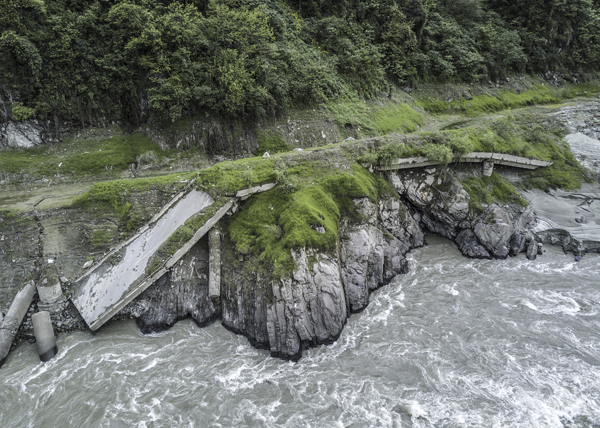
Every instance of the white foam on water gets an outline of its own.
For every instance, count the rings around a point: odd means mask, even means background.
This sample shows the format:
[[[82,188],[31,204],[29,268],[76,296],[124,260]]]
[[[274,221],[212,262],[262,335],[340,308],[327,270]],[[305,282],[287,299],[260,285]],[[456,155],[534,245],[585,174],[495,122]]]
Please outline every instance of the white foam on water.
[[[529,299],[524,300],[521,304],[539,313],[546,314],[562,314],[574,316],[580,312],[581,308],[575,299],[565,294],[549,290],[534,290],[529,293]]]
[[[444,284],[443,284],[440,286],[443,291],[453,296],[458,296],[460,291],[456,290],[457,285],[458,287],[457,283],[453,283],[452,285]]]

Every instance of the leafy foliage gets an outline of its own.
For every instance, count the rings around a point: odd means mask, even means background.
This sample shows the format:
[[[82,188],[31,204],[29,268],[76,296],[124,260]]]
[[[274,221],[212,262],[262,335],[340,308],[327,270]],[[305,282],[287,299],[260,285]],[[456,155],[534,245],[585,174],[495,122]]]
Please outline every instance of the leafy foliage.
[[[600,6],[593,0],[510,1],[506,0],[313,0],[295,1],[273,0],[174,0],[58,0],[46,3],[40,0],[4,0],[0,5],[0,97],[22,103],[12,107],[16,119],[33,116],[44,121],[68,120],[85,125],[100,125],[119,119],[125,124],[139,124],[149,120],[176,121],[182,117],[201,114],[252,119],[277,115],[286,109],[361,97],[368,98],[388,90],[391,84],[409,84],[416,81],[461,81],[496,80],[515,73],[556,70],[566,72],[594,72],[600,68]],[[474,100],[485,111],[495,105],[493,100]],[[501,95],[500,105],[512,104]],[[426,105],[433,111],[440,106]]]

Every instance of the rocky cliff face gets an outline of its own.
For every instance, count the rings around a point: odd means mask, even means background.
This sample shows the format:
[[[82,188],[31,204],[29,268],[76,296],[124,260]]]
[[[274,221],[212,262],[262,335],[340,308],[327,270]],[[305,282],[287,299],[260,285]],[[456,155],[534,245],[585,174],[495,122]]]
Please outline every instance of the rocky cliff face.
[[[412,170],[389,174],[388,178],[400,195],[409,202],[422,227],[432,232],[437,233],[454,241],[465,256],[476,258],[505,258],[510,255],[515,255],[526,250],[526,245],[535,245],[537,255],[537,243],[531,231],[536,226],[536,217],[533,208],[524,209],[517,213],[494,204],[490,205],[481,214],[475,214],[469,210],[469,195],[456,178],[447,169],[438,167],[421,170]]]
[[[208,280],[208,264],[209,254],[207,237],[201,240],[166,274],[128,305],[120,311],[117,317],[122,319],[135,318],[142,332],[146,334],[165,330],[171,327],[179,320],[190,317],[200,326],[204,326],[214,320],[220,313],[219,302],[211,299],[209,295]]]
[[[296,249],[292,253],[295,266],[290,275],[275,279],[270,273],[252,269],[259,264],[251,258],[242,258],[233,251],[228,243],[224,241],[222,292],[222,324],[233,331],[246,335],[254,345],[269,349],[273,355],[297,360],[305,347],[330,343],[338,338],[350,313],[362,310],[367,305],[369,292],[390,281],[396,275],[407,271],[405,255],[410,249],[423,244],[423,235],[406,208],[398,198],[389,198],[376,204],[366,199],[355,200],[359,219],[343,219],[340,228],[340,237],[337,250],[331,253],[305,248]]]

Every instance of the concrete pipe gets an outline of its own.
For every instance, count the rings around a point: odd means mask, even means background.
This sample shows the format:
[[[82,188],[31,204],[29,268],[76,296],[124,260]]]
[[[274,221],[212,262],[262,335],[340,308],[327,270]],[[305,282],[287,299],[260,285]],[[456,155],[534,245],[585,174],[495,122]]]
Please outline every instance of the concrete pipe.
[[[10,350],[12,343],[23,320],[32,302],[36,290],[33,282],[30,282],[20,291],[16,295],[0,327],[0,368],[3,365]]]
[[[42,311],[32,315],[32,320],[34,332],[38,349],[39,356],[41,361],[45,362],[50,360],[57,354],[58,350],[53,329],[50,313],[46,311]]]

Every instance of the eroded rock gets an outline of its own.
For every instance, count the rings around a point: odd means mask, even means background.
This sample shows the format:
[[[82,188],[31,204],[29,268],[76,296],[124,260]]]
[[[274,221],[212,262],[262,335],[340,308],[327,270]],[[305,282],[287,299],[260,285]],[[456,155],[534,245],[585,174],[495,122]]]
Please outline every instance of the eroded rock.
[[[462,254],[472,258],[491,258],[490,253],[480,244],[478,239],[475,233],[470,229],[463,229],[457,236],[455,240]]]
[[[220,306],[210,298],[208,280],[209,271],[208,260],[208,243],[206,237],[198,242],[182,260],[174,266],[170,272],[164,275],[154,284],[146,290],[119,313],[120,318],[136,318],[138,325],[143,333],[159,332],[170,328],[180,319],[190,317],[200,326],[208,324],[220,314]]]
[[[485,247],[494,257],[504,258],[509,255],[509,241],[514,232],[514,227],[508,213],[498,205],[492,204],[485,211],[477,220],[473,228],[474,233],[483,247]]]
[[[454,177],[444,171],[438,171],[433,168],[428,170],[414,170],[391,173],[389,179],[392,184],[399,194],[410,202],[415,208],[421,212],[421,221],[427,229],[453,240],[461,230],[460,224],[469,218],[469,204],[470,198],[468,193]]]

